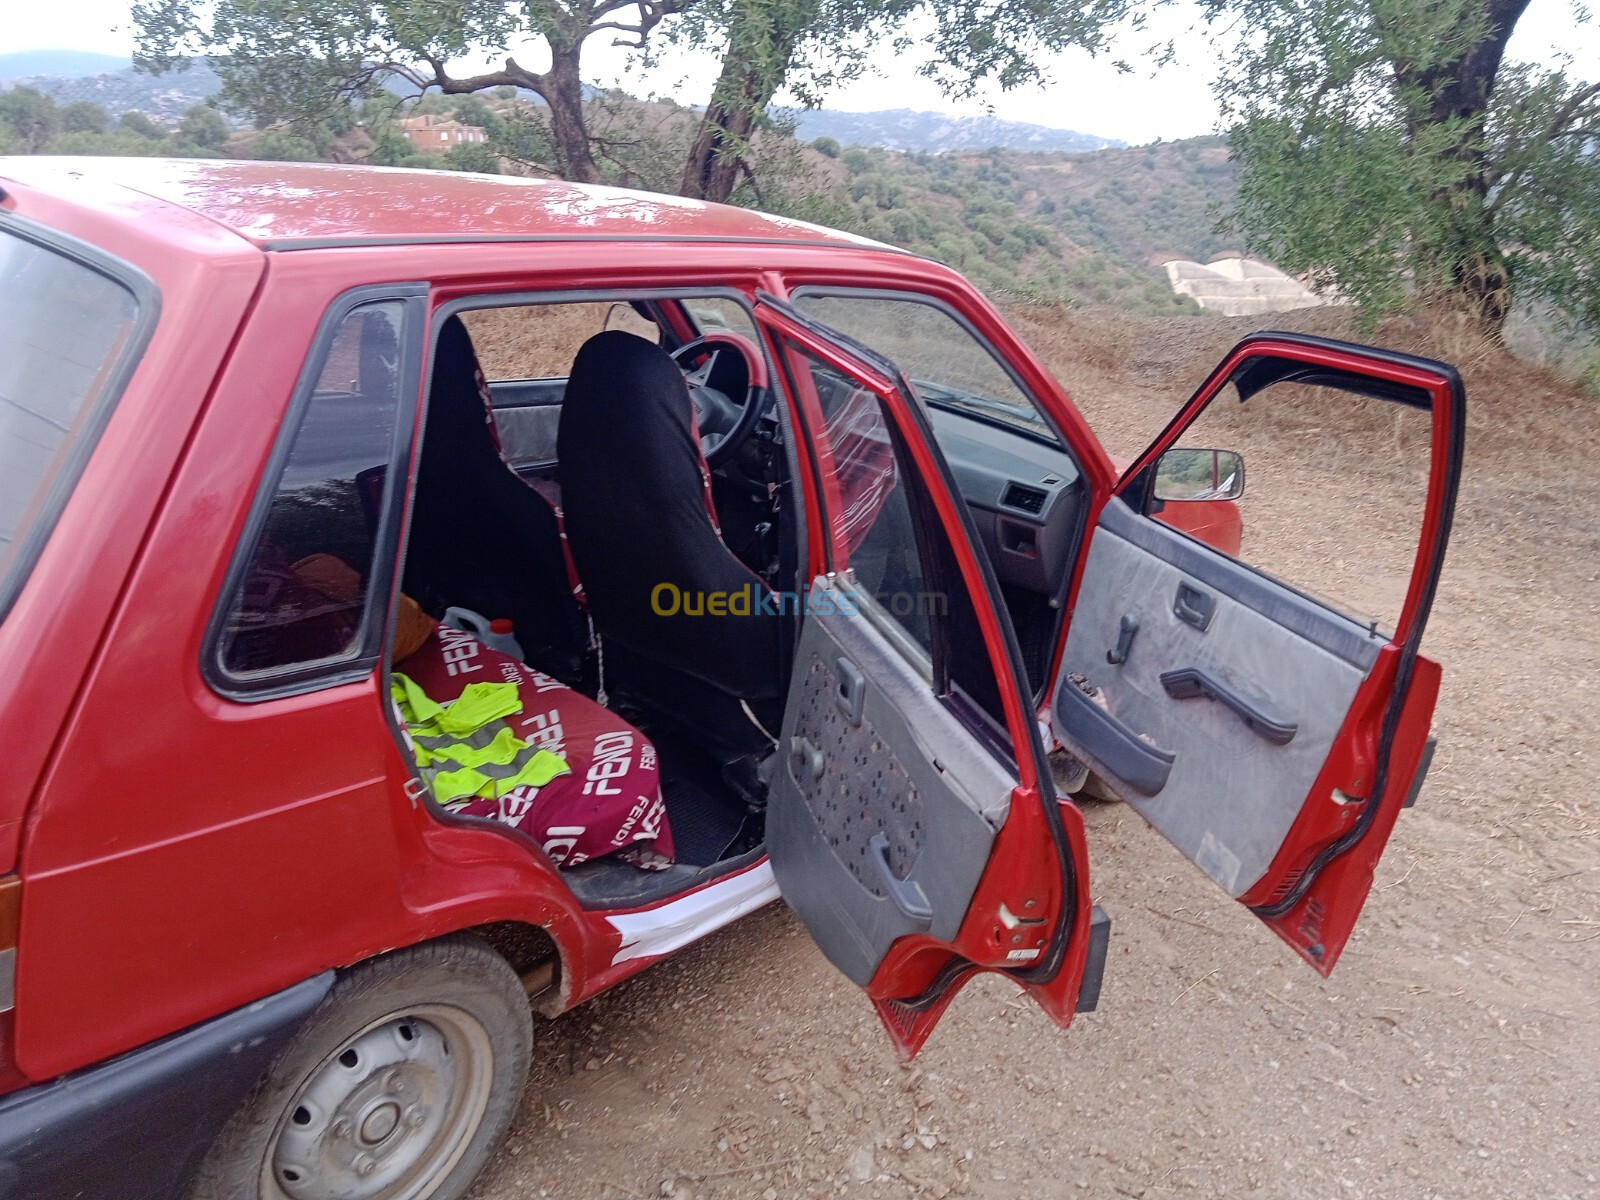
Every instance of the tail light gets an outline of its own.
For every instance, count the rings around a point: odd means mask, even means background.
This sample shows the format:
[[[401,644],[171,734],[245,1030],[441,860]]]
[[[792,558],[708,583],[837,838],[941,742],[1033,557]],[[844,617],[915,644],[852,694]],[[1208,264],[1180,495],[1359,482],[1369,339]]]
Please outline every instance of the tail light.
[[[15,1090],[30,1082],[16,1067],[14,1059],[15,1035],[15,984],[20,914],[21,881],[14,875],[0,877],[0,1094]]]

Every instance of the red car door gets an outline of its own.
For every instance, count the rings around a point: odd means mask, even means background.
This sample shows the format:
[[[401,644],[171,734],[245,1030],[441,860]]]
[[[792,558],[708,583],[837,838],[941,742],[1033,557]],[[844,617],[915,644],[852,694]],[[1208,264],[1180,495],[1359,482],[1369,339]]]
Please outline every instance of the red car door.
[[[779,889],[831,962],[869,994],[896,1045],[908,1057],[919,1048],[962,983],[982,970],[1009,973],[1063,1023],[1070,1018],[1090,941],[1083,830],[1077,811],[1055,803],[1011,630],[993,599],[996,587],[919,405],[894,366],[861,348],[848,349],[829,331],[772,299],[757,305],[791,404],[813,444],[815,469],[804,482],[808,503],[820,506],[832,536],[805,596],[791,598],[803,621],[769,800],[767,845]]]
[[[1235,348],[1152,445],[1130,465],[1097,517],[1052,699],[1052,722],[1058,739],[1240,903],[1252,910],[1323,975],[1332,970],[1364,904],[1378,860],[1424,761],[1440,668],[1418,653],[1447,544],[1461,463],[1465,424],[1463,387],[1454,369],[1432,361],[1299,335],[1270,333],[1249,337]],[[1242,402],[1272,403],[1259,393],[1280,382],[1304,384],[1410,406],[1431,414],[1430,462],[1416,553],[1395,632],[1385,634],[1157,519],[1157,463],[1215,398],[1231,385]]]

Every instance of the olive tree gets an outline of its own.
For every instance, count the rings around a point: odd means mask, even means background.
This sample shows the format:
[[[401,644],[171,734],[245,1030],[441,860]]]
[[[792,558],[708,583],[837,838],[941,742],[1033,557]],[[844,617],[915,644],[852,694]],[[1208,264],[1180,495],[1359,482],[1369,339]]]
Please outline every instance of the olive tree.
[[[747,165],[753,136],[768,124],[771,101],[785,88],[807,107],[818,104],[827,90],[867,69],[875,56],[887,53],[917,56],[921,73],[939,81],[948,95],[965,98],[988,84],[1007,90],[1040,81],[1045,57],[1074,46],[1096,51],[1104,46],[1111,28],[1132,11],[1132,0],[704,0],[680,23],[675,36],[698,45],[718,47],[723,64],[686,165],[680,190],[682,194],[716,200],[728,200]]]
[[[1369,318],[1418,302],[1456,312],[1497,337],[1515,298],[1541,301],[1582,322],[1600,324],[1600,83],[1575,77],[1568,62],[1542,67],[1506,62],[1506,47],[1528,0],[1209,0],[1212,19],[1235,50],[1218,83],[1241,176],[1233,224],[1280,266],[1361,305]]]
[[[136,65],[156,73],[184,65],[191,56],[208,55],[223,82],[222,103],[252,116],[261,127],[284,121],[316,123],[334,108],[377,96],[397,83],[419,93],[433,88],[457,96],[504,87],[525,89],[544,100],[559,171],[568,178],[589,183],[602,179],[585,125],[581,53],[589,38],[599,34],[642,48],[658,23],[696,0],[139,0],[132,9],[138,36]],[[535,71],[521,64],[506,48],[542,40],[551,61],[547,70]],[[449,65],[464,58],[490,58],[505,55],[499,68],[475,74],[454,75]]]

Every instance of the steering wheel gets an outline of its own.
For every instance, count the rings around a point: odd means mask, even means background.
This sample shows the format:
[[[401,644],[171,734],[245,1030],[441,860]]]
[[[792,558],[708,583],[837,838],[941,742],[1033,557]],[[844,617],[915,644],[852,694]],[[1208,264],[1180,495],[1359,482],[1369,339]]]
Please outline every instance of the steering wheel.
[[[693,406],[702,449],[708,468],[715,469],[735,454],[754,431],[768,396],[766,360],[750,337],[730,332],[713,332],[685,343],[670,354],[684,374]],[[709,382],[715,377],[725,387],[731,379],[742,385],[742,395],[737,401]],[[730,356],[737,368],[727,366]]]

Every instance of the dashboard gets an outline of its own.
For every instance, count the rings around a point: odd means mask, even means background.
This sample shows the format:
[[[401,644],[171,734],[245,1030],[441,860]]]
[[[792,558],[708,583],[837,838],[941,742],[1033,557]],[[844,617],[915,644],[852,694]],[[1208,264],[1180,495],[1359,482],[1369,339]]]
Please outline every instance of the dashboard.
[[[1075,462],[1064,451],[976,419],[934,406],[929,411],[935,434],[972,516],[979,536],[1000,581],[1020,589],[1057,597],[1064,590],[1075,555],[1085,513],[1086,489]]]

